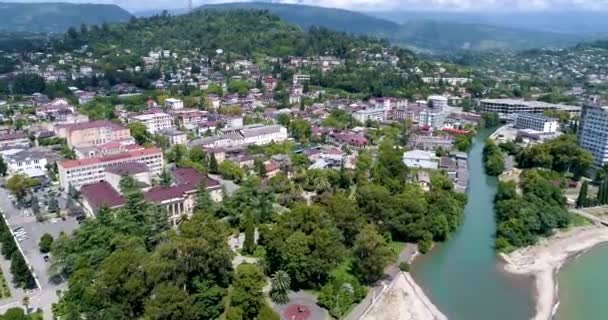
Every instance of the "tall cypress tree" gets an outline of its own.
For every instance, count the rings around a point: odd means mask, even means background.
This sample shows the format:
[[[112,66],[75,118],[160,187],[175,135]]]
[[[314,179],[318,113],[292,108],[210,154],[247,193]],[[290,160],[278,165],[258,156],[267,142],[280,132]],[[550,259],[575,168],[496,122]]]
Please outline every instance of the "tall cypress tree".
[[[587,200],[588,192],[588,181],[584,181],[579,192],[579,194],[576,202],[577,206],[577,207],[581,208],[586,206],[588,202]]]
[[[255,227],[253,219],[251,212],[247,211],[249,212],[246,215],[246,220],[247,218],[245,229],[245,238],[243,246],[243,252],[247,254],[251,254],[254,252],[255,248]]]
[[[209,159],[209,172],[215,174],[219,173],[218,172],[218,165],[217,160],[214,153],[211,153],[211,155]]]

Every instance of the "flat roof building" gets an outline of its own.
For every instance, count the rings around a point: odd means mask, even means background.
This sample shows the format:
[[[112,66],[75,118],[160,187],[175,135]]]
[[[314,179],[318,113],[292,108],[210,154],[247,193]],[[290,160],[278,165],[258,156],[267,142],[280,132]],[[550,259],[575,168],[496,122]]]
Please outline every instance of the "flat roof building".
[[[554,104],[538,101],[528,101],[513,99],[480,99],[479,111],[482,113],[497,113],[502,120],[514,120],[516,114],[527,113],[540,114],[547,110],[567,111],[571,116],[575,116],[581,114],[581,107],[568,105]]]
[[[108,167],[119,164],[128,163],[143,163],[148,167],[153,175],[159,175],[162,171],[164,163],[162,150],[159,148],[146,148],[148,149],[135,150],[110,156],[89,158],[74,160],[68,160],[58,164],[58,168],[60,183],[61,187],[67,190],[71,185],[78,189],[84,185],[99,182],[105,180],[105,172]]]

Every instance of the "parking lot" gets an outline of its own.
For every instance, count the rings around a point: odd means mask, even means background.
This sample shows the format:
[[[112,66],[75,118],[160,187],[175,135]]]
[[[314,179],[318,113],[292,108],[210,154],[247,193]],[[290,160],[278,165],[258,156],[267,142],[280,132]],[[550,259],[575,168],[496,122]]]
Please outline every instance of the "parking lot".
[[[42,235],[46,233],[51,234],[55,240],[62,231],[68,235],[78,228],[78,221],[73,217],[57,218],[53,217],[43,222],[38,222],[35,216],[31,213],[31,209],[18,209],[13,206],[10,195],[6,189],[0,188],[0,208],[6,217],[10,229],[14,232],[20,247],[25,256],[28,263],[33,270],[34,277],[38,280],[41,290],[30,295],[31,305],[32,308],[43,308],[45,315],[45,319],[51,317],[51,305],[58,300],[56,291],[66,289],[66,283],[60,278],[58,283],[52,282],[48,272],[49,262],[45,261],[44,254],[40,253],[38,243]],[[14,306],[14,303],[3,305],[0,302],[0,312],[4,312],[10,305]],[[12,292],[20,291],[11,286]],[[10,262],[3,260],[2,263],[10,265]],[[65,201],[59,203],[62,203],[61,209],[65,206]],[[13,295],[14,297],[23,295],[24,294]],[[6,265],[3,269],[7,270]]]

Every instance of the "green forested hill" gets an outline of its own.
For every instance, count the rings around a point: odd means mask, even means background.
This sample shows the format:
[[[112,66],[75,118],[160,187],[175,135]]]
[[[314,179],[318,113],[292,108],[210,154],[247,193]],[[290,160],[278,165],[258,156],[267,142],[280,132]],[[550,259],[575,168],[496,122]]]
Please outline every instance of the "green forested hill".
[[[17,32],[65,32],[68,28],[73,26],[77,27],[83,23],[88,24],[100,24],[104,22],[118,22],[127,21],[132,15],[120,7],[115,5],[95,4],[46,3],[10,3],[0,2],[0,31]]]
[[[438,51],[467,49],[468,50],[493,50],[498,49],[517,50],[546,47],[565,47],[573,45],[583,40],[580,36],[512,28],[482,24],[452,22],[448,20],[425,20],[422,14],[407,20],[402,24],[356,12],[338,9],[302,5],[256,2],[230,3],[201,6],[202,9],[232,10],[237,8],[246,9],[257,9],[267,10],[288,22],[296,24],[304,29],[314,26],[320,26],[334,30],[357,34],[372,35],[388,39],[397,44],[424,50]]]
[[[231,10],[238,9],[243,9],[266,10],[286,21],[297,25],[304,29],[307,29],[312,26],[321,26],[332,30],[357,34],[365,34],[385,37],[389,38],[394,33],[398,32],[401,27],[399,24],[357,12],[340,9],[304,5],[290,4],[255,2],[244,2],[240,3],[228,3],[204,5],[201,9]]]
[[[263,55],[282,57],[290,55],[306,56],[317,55],[333,55],[345,58],[354,48],[388,46],[385,41],[364,37],[355,37],[321,28],[317,28],[304,32],[296,26],[286,23],[279,18],[259,10],[237,10],[222,12],[214,10],[203,10],[180,16],[160,15],[148,18],[132,19],[127,23],[91,27],[87,32],[67,32],[62,44],[70,49],[86,44],[99,53],[112,52],[116,47],[130,50],[135,54],[140,55],[157,48],[173,50],[178,52],[197,49],[207,53],[213,53],[218,49],[243,56],[252,57]],[[401,50],[403,57],[413,59],[413,55],[406,50]]]

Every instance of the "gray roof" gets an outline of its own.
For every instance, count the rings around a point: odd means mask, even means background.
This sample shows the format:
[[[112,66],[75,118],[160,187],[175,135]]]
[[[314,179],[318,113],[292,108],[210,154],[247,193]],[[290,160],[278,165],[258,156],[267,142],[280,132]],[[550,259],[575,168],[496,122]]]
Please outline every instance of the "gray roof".
[[[249,137],[256,136],[264,134],[268,134],[273,133],[280,132],[283,127],[279,125],[267,125],[269,126],[264,126],[249,128],[244,128],[241,130],[241,134],[245,137]]]

